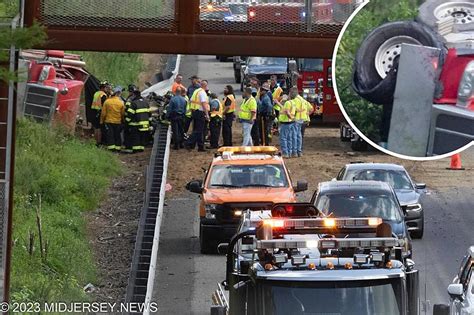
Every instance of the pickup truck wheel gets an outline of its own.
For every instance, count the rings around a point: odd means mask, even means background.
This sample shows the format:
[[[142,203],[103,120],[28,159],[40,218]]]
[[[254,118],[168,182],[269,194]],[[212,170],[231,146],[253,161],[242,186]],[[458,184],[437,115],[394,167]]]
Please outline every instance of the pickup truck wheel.
[[[444,51],[443,44],[432,31],[420,24],[412,21],[395,22],[387,23],[373,30],[365,39],[358,50],[354,66],[355,70],[353,80],[353,87],[358,94],[369,101],[378,104],[389,104],[393,103],[393,95],[395,91],[398,63],[401,51],[401,45],[405,43],[410,44],[421,45],[438,48]]]
[[[437,23],[448,18],[454,18],[455,27],[454,27],[455,31],[465,32],[466,31],[474,31],[474,4],[468,0],[460,1],[432,0],[428,0],[419,7],[419,14],[416,20],[422,23],[437,31],[438,29]]]
[[[415,239],[421,239],[423,238],[424,230],[424,220],[422,216],[422,223],[419,229],[419,230],[414,231],[410,232],[411,237]]]
[[[241,75],[240,68],[237,72],[235,69],[234,73],[235,81],[237,83],[241,83]]]
[[[213,254],[217,253],[217,243],[213,240],[208,239],[210,238],[205,237],[203,233],[203,228],[201,224],[200,227],[200,236],[199,234],[200,250],[201,254]]]

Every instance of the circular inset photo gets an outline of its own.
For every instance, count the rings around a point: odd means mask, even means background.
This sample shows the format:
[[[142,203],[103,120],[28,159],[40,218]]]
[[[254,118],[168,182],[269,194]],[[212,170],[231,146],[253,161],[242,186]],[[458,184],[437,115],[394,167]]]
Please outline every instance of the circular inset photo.
[[[418,1],[408,0],[387,1],[383,0],[371,0],[359,8],[349,20],[338,39],[333,60],[334,64],[335,90],[341,109],[352,128],[367,142],[385,152],[401,158],[421,160],[441,158],[460,151],[471,145],[474,140],[474,4],[473,0],[457,1],[435,0]]]

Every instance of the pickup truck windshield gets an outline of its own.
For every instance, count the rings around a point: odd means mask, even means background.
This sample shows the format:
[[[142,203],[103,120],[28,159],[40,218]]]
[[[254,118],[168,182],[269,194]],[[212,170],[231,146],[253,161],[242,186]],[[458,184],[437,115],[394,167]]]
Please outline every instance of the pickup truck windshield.
[[[210,179],[208,184],[208,188],[232,188],[255,187],[288,187],[288,181],[286,174],[282,165],[274,165],[271,164],[267,165],[216,165],[211,168]]]
[[[332,213],[337,217],[379,217],[385,220],[400,222],[402,219],[399,208],[392,195],[366,191],[362,192],[355,191],[352,193],[332,193],[320,194],[316,203],[316,208],[328,215],[328,214]]]
[[[323,59],[317,59],[303,58],[298,60],[299,63],[299,67],[300,71],[322,72],[324,70],[323,63]]]
[[[319,314],[323,315],[330,314],[347,315],[358,314],[377,315],[375,314],[394,315],[402,314],[403,306],[403,297],[402,283],[400,278],[390,279],[363,281],[336,281],[317,283],[290,282],[286,283],[282,281],[276,282],[268,281],[260,287],[259,293],[263,296],[263,309],[258,313],[265,314],[283,315],[290,314],[298,315],[309,314]]]
[[[249,57],[247,62],[249,66],[279,66],[286,67],[287,65],[287,60],[286,58],[268,57]]]
[[[346,180],[368,180],[379,181],[384,182],[389,184],[396,190],[412,190],[414,189],[406,173],[402,171],[384,170],[370,169],[372,170],[349,170],[346,175]]]

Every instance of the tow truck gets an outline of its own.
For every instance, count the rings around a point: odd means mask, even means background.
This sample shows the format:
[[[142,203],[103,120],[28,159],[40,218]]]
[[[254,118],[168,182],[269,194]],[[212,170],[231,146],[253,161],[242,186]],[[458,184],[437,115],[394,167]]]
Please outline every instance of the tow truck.
[[[219,284],[212,297],[211,314],[359,314],[419,314],[419,274],[410,258],[403,259],[399,240],[392,234],[390,226],[377,217],[357,218],[337,218],[325,217],[310,204],[275,204],[271,211],[247,212],[242,216],[239,231],[228,244],[219,244],[219,252],[226,252],[226,280]]]
[[[297,87],[302,96],[312,104],[314,109],[313,116],[320,117],[326,123],[340,123],[344,121],[343,115],[338,105],[333,88],[332,75],[332,63],[331,59],[322,59],[301,58],[297,59],[298,71]]]
[[[294,186],[281,154],[277,148],[272,146],[248,147],[223,147],[218,150],[207,171],[204,180],[194,180],[188,183],[186,188],[190,191],[200,195],[199,211],[200,221],[200,247],[202,253],[215,253],[219,243],[228,241],[237,231],[241,216],[244,210],[254,210],[271,209],[273,203],[296,201],[296,193],[307,190],[308,186],[307,181],[298,181]]]

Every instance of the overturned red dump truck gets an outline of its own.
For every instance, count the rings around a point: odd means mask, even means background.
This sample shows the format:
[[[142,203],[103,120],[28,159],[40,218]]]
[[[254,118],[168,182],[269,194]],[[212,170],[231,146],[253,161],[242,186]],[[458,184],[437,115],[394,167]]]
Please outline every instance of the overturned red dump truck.
[[[75,129],[76,121],[80,111],[80,103],[85,84],[90,77],[89,73],[85,70],[85,64],[79,55],[71,54],[67,54],[63,51],[51,50],[46,51],[36,50],[26,50],[21,52],[22,65],[27,68],[28,79],[25,88],[19,88],[21,115],[28,117],[41,122],[49,123],[53,125],[61,125],[71,132]]]

